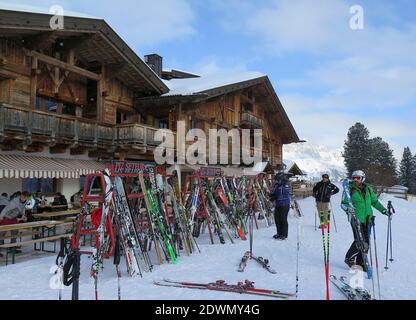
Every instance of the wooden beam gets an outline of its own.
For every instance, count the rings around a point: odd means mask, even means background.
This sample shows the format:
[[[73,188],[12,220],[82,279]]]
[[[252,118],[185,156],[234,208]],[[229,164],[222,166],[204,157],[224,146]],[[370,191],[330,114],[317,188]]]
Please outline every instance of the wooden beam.
[[[102,71],[101,78],[97,83],[97,100],[96,98],[97,104],[97,118],[98,122],[103,122],[104,120],[104,102],[103,93],[105,90],[105,85],[104,81],[105,77],[105,68],[106,67],[102,66]]]
[[[23,39],[25,47],[30,50],[36,50],[40,51],[45,49],[51,45],[51,44],[55,43],[58,36],[56,32],[57,31],[51,31],[47,32],[44,32],[38,35],[27,37]]]
[[[38,64],[38,60],[36,57],[32,57],[32,61],[31,70],[32,70],[30,80],[30,107],[33,109],[35,109],[36,105],[37,85],[37,74]]]
[[[95,73],[79,67],[70,64],[40,53],[35,51],[25,50],[25,54],[28,56],[36,57],[38,60],[55,67],[75,73],[82,76],[96,81],[100,81],[102,77],[99,75]]]

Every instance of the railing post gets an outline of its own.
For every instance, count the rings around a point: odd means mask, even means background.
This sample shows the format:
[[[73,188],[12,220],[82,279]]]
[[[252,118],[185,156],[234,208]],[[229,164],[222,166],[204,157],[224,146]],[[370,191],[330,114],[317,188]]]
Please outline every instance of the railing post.
[[[97,147],[98,145],[98,123],[95,124],[94,137],[94,147]]]
[[[147,147],[148,143],[147,138],[147,127],[145,126],[143,126],[143,142],[145,147]]]
[[[75,119],[74,126],[74,144],[78,144],[79,140],[80,132],[80,124],[78,119]]]
[[[4,104],[1,104],[0,107],[0,141],[4,140],[4,139],[5,133],[4,135],[5,127],[5,109]]]
[[[32,131],[33,117],[33,113],[31,110],[28,112],[27,125],[27,131],[25,144],[28,145],[30,145],[32,142]]]
[[[112,133],[112,144],[113,148],[116,148],[118,143],[117,141],[118,139],[117,140],[118,134],[118,129],[115,125],[115,127],[111,127]]]

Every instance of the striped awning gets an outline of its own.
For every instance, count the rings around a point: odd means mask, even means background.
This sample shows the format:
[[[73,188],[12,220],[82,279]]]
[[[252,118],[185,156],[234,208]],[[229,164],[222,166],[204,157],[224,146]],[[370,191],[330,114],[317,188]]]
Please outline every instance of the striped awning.
[[[0,154],[0,178],[78,178],[82,175],[90,174],[105,168],[105,164],[101,162],[90,160],[64,159],[32,156],[8,155]]]

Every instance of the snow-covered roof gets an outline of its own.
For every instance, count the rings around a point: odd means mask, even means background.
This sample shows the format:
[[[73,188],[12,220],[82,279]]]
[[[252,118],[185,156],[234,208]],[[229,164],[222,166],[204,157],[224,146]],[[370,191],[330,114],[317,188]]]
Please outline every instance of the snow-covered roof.
[[[24,12],[32,13],[47,14],[53,14],[55,13],[49,10],[53,7],[41,7],[23,4],[19,4],[7,2],[4,2],[0,1],[0,10],[6,10]],[[96,19],[101,19],[96,17],[95,17],[82,13],[71,11],[66,10],[63,6],[64,12],[64,16],[67,16],[83,18]]]
[[[170,92],[164,95],[166,96],[173,95],[190,95],[206,91],[212,89],[243,82],[260,78],[265,76],[264,74],[257,72],[241,72],[237,73],[221,73],[206,75],[199,78],[181,79],[164,80],[165,85],[169,86]]]
[[[294,161],[290,160],[283,160],[283,162],[286,166],[285,172],[289,171],[293,166],[295,163]]]

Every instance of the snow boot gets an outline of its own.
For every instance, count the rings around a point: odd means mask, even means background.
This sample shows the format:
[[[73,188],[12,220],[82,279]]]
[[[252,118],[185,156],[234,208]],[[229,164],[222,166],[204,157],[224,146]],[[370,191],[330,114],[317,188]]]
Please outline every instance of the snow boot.
[[[343,261],[348,265],[349,268],[354,268],[352,267],[356,266],[356,264],[354,260],[350,260],[347,259]]]

